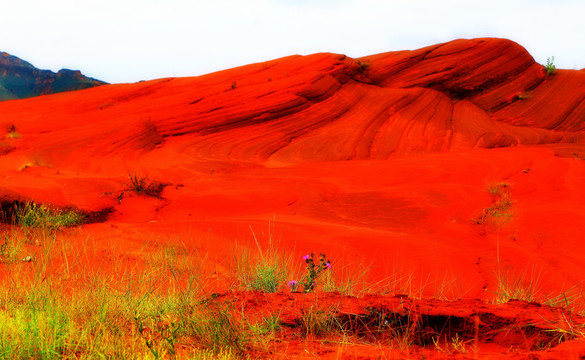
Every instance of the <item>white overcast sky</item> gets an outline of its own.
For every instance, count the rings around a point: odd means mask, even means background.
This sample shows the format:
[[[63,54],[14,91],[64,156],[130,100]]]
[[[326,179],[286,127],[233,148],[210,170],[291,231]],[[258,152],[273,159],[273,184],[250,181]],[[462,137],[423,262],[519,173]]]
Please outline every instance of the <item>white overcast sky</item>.
[[[548,57],[554,56],[558,68],[585,69],[585,0],[279,0],[0,0],[0,50],[19,57],[42,69],[58,70],[64,68],[80,70],[86,75],[112,83],[127,82],[177,76],[192,76],[294,54],[309,54],[317,52],[334,52],[356,57],[383,52],[418,48],[459,38],[500,37],[514,40],[526,48],[538,62],[545,63]]]

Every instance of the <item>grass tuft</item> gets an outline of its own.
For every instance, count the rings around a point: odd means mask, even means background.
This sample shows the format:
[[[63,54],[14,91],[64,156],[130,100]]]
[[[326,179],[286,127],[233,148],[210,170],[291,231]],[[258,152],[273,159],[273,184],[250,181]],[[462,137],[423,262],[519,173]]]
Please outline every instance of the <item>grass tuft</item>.
[[[302,315],[298,320],[301,330],[306,337],[322,336],[334,332],[341,332],[343,329],[339,321],[335,315],[337,311],[335,308],[329,308],[325,309],[321,308],[316,305],[312,305],[309,309],[302,311]]]
[[[553,307],[558,307],[566,309],[577,314],[585,314],[585,295],[579,286],[575,286],[565,291],[562,291],[557,294],[551,293],[545,293],[541,290],[541,272],[535,273],[534,269],[527,277],[527,271],[524,271],[519,274],[515,274],[505,271],[500,270],[497,274],[498,287],[491,302],[497,304],[505,303],[511,300],[519,300],[529,302],[534,302]]]
[[[239,287],[248,290],[260,291],[270,293],[276,292],[282,288],[291,274],[291,257],[283,251],[276,250],[273,238],[275,230],[271,227],[268,242],[268,249],[263,249],[256,235],[252,229],[251,230],[256,244],[257,252],[255,253],[245,248],[236,248],[232,262],[232,269]]]
[[[517,276],[504,271],[498,271],[497,277],[498,287],[494,298],[492,301],[497,304],[505,303],[512,299],[530,302],[535,302],[540,300],[543,298],[537,292],[540,279],[540,274],[531,276],[529,280],[525,279],[525,272]]]
[[[286,282],[288,273],[287,268],[288,259],[286,255],[281,254],[273,250],[263,251],[258,254],[252,254],[252,252],[246,249],[240,249],[235,254],[233,260],[233,266],[239,287],[248,290],[260,291],[270,293],[278,291]]]

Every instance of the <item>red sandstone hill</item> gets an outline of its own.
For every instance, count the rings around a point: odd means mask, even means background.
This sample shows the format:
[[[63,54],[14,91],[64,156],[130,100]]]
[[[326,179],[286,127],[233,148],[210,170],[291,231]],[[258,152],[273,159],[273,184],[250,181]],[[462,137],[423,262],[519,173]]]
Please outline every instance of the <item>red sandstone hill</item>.
[[[62,207],[73,206],[88,212],[109,212],[106,223],[87,225],[87,230],[115,239],[117,251],[130,255],[148,233],[189,235],[197,245],[212,253],[220,253],[234,242],[250,240],[250,226],[260,232],[274,219],[281,244],[302,251],[320,251],[373,264],[373,277],[381,279],[397,269],[408,272],[431,295],[445,278],[457,283],[461,296],[484,297],[493,292],[497,268],[537,277],[543,291],[563,290],[580,283],[585,273],[583,258],[585,227],[585,98],[585,72],[560,69],[549,75],[519,44],[503,39],[457,40],[413,51],[390,52],[356,59],[329,53],[283,58],[191,78],[170,78],[130,84],[106,85],[91,89],[0,103],[0,124],[2,128],[0,194],[5,205],[16,200],[32,200]],[[161,198],[116,197],[124,188],[129,174],[141,173],[166,184]],[[511,206],[500,220],[483,221],[486,213],[499,200],[492,189],[498,188],[510,196]]]

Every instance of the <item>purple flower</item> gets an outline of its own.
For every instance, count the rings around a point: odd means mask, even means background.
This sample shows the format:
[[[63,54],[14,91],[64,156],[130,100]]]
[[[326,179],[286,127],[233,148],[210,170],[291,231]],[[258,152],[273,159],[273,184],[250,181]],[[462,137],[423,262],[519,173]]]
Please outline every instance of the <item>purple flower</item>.
[[[310,255],[305,255],[304,257],[303,255],[303,260],[308,260],[310,257]]]
[[[297,290],[298,286],[298,285],[297,281],[293,280],[292,280],[288,282],[288,285],[293,292]]]
[[[332,267],[330,262],[328,262],[325,264],[326,268],[327,269],[331,269],[331,267]]]

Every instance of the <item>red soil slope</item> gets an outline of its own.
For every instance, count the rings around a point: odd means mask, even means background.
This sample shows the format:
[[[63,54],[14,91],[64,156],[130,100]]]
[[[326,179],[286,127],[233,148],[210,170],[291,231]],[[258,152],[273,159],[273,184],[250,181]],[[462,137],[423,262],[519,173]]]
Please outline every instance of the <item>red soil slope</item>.
[[[120,254],[131,254],[148,237],[180,235],[192,246],[220,255],[236,242],[251,242],[251,229],[264,240],[269,221],[274,221],[279,244],[299,252],[326,252],[331,258],[372,265],[372,278],[383,279],[397,271],[408,274],[426,295],[435,295],[446,283],[458,285],[443,295],[488,298],[494,295],[497,271],[537,278],[543,293],[569,289],[582,281],[585,263],[581,258],[585,233],[585,131],[585,71],[558,70],[550,76],[520,45],[501,39],[458,40],[413,51],[392,52],[355,59],[335,54],[293,56],[192,78],[170,78],[130,84],[109,85],[86,90],[0,103],[0,123],[4,138],[0,146],[0,197],[5,204],[15,200],[32,200],[62,207],[73,206],[92,214],[110,212],[106,222],[84,227],[97,238],[93,246],[104,247],[114,242]],[[125,188],[128,174],[136,172],[167,184],[160,199],[127,196],[119,203],[116,195]],[[512,200],[511,215],[505,223],[478,221],[496,199],[488,193],[489,186],[504,182]]]

